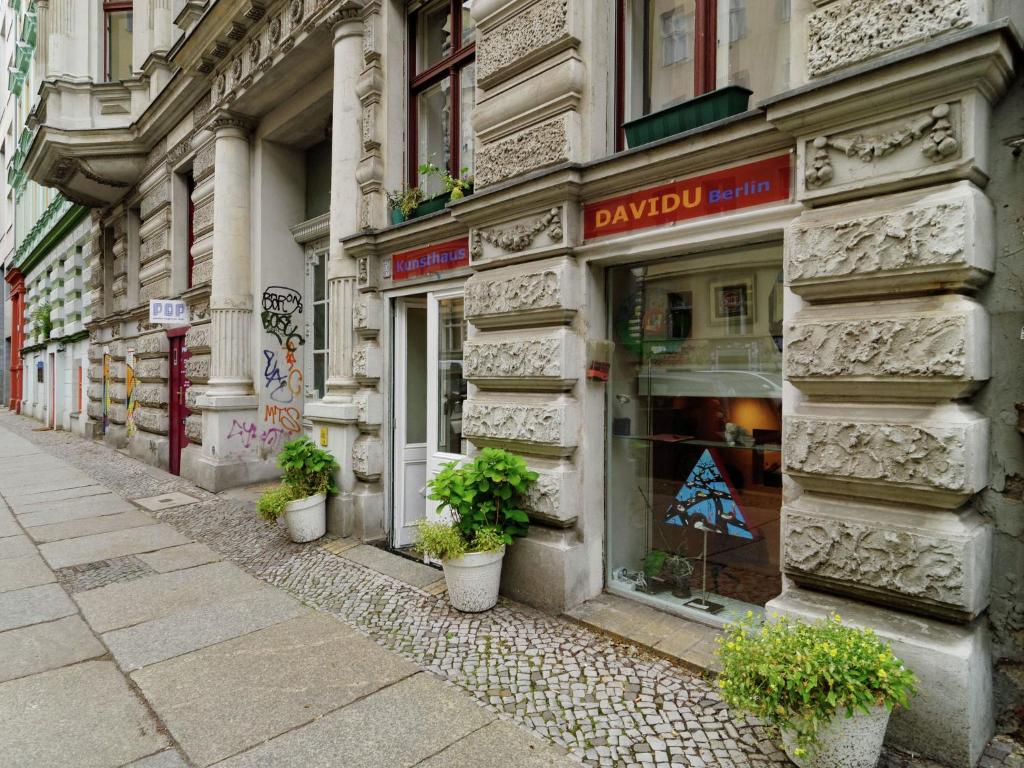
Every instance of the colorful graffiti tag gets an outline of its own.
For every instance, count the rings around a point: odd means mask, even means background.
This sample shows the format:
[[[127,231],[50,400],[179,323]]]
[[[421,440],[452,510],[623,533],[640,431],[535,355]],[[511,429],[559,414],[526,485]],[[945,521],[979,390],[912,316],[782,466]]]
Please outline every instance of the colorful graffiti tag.
[[[135,422],[135,416],[137,407],[136,392],[135,359],[135,349],[128,349],[126,352],[126,428],[127,436],[131,437],[136,434],[137,428]]]

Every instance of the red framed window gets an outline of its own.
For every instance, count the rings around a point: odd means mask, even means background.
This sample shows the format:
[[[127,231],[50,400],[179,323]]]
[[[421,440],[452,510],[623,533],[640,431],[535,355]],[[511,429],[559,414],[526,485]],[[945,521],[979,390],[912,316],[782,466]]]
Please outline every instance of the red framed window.
[[[104,0],[103,6],[104,20],[104,80],[109,82],[127,79],[132,76],[132,44],[133,22],[132,2],[121,0]]]
[[[751,103],[787,89],[789,80],[789,31],[791,0],[617,0],[616,51],[617,81],[615,97],[616,151],[624,147],[622,124],[728,85],[739,85],[752,89]]]
[[[442,191],[438,177],[421,177],[419,166],[429,162],[447,171],[454,176],[460,176],[464,167],[471,176],[473,165],[473,137],[470,119],[475,102],[474,27],[469,12],[469,0],[432,0],[413,7],[409,15],[409,115],[408,180],[411,185],[421,186],[429,197]]]
[[[190,172],[185,178],[186,183],[187,203],[187,267],[186,284],[187,288],[193,287],[193,279],[194,263],[193,248],[195,240],[195,205],[193,199],[193,195],[195,187],[194,175]]]

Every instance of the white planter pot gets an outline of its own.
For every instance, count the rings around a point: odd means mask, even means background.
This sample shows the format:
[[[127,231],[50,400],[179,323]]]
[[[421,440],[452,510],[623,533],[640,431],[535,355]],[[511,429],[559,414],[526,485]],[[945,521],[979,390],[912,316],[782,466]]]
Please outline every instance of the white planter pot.
[[[285,507],[285,521],[291,540],[297,543],[303,543],[315,540],[323,536],[326,531],[326,494],[319,494],[290,502]]]
[[[796,737],[794,732],[783,730],[782,735],[783,746],[790,759],[800,768],[875,768],[879,759],[890,715],[889,709],[883,705],[872,709],[870,715],[857,712],[850,718],[845,718],[845,712],[840,713],[828,723],[819,728],[819,742],[817,748],[801,758],[794,755]]]
[[[488,610],[496,604],[499,591],[502,562],[505,551],[504,545],[501,550],[493,552],[469,553],[460,558],[447,560],[442,563],[451,604],[457,610],[474,613]]]

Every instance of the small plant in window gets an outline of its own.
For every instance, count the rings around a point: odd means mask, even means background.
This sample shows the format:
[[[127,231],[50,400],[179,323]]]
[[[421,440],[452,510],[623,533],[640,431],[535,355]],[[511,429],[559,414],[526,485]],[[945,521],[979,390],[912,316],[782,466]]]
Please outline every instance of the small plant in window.
[[[448,176],[447,170],[439,166],[431,160],[423,163],[418,166],[418,171],[423,180],[423,185],[428,186],[431,179],[436,177],[445,187],[445,194],[450,191],[445,184],[445,180]],[[434,197],[441,196],[436,194]]]
[[[386,192],[389,207],[392,212],[392,222],[397,223],[409,219],[416,208],[424,199],[424,192],[417,186],[411,186],[403,185],[400,189]],[[395,212],[400,213],[400,218],[396,221]]]
[[[462,199],[466,194],[471,194],[473,190],[473,177],[469,175],[469,167],[461,167],[459,177],[453,177],[449,173],[445,172],[443,176],[443,181],[446,192],[449,192],[452,200]]]
[[[48,339],[53,328],[53,324],[50,316],[52,311],[52,305],[48,302],[43,301],[33,310],[32,319],[37,335],[38,341],[44,341]]]

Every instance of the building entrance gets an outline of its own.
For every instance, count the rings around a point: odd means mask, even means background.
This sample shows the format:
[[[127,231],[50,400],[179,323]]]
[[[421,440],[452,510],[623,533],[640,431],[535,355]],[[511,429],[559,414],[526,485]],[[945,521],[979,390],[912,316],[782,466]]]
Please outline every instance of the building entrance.
[[[393,445],[394,473],[392,544],[398,548],[411,546],[415,541],[415,522],[436,510],[436,504],[427,499],[426,484],[447,462],[464,460],[467,452],[462,436],[462,416],[467,387],[463,374],[463,345],[466,327],[461,292],[459,288],[396,299],[394,303],[394,394],[395,412]]]

